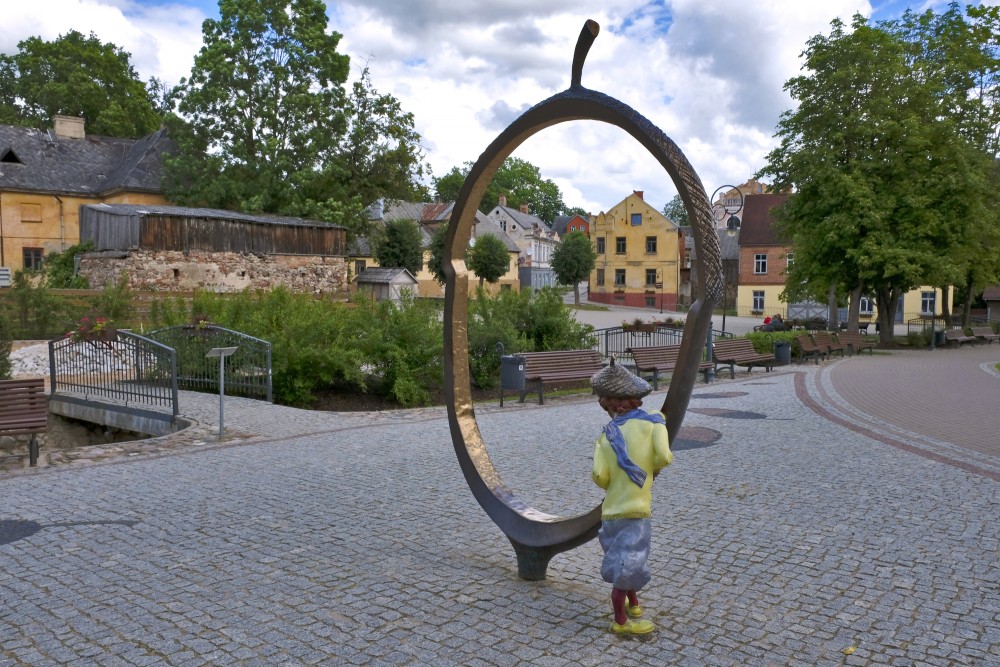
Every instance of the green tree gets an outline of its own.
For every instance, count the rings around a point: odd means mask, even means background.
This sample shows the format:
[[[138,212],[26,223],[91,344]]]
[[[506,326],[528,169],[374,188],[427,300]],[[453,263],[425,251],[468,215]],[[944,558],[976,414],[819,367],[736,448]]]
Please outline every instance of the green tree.
[[[443,256],[448,228],[447,223],[438,227],[432,235],[429,245],[430,256],[428,261],[427,266],[439,284],[443,285],[446,279],[443,269]]]
[[[0,122],[42,128],[49,127],[54,115],[60,114],[84,118],[87,134],[137,138],[158,130],[162,118],[155,108],[155,99],[132,67],[130,54],[111,43],[103,43],[92,33],[87,37],[73,30],[50,42],[37,37],[29,37],[18,44],[18,53],[0,56]]]
[[[663,215],[679,226],[687,227],[691,225],[686,209],[679,195],[675,195],[664,207],[662,211]]]
[[[872,292],[878,302],[882,342],[892,341],[892,319],[900,295],[923,284],[939,284],[958,275],[958,267],[949,258],[962,219],[978,209],[988,196],[981,152],[970,146],[941,107],[937,84],[909,66],[905,41],[856,14],[849,31],[839,19],[833,22],[830,36],[814,36],[805,48],[805,74],[791,79],[785,86],[799,107],[782,115],[778,127],[779,146],[767,156],[768,163],[759,174],[773,177],[775,189],[793,188],[797,191],[777,214],[781,234],[794,246],[795,262],[787,274],[784,298],[793,299],[806,294],[822,300],[827,293],[852,294],[849,326],[857,325],[857,296]]]
[[[468,251],[467,256],[468,267],[480,280],[480,286],[484,282],[495,283],[507,272],[510,266],[510,254],[504,242],[498,237],[491,234],[484,234],[474,239],[475,243]]]
[[[596,253],[588,237],[583,232],[575,231],[567,234],[552,254],[551,264],[559,283],[573,286],[575,305],[580,306],[579,283],[588,278],[596,263]]]
[[[401,219],[386,222],[383,230],[373,238],[373,254],[381,267],[396,267],[405,268],[416,277],[423,265],[422,235],[418,224],[412,220]]]
[[[345,89],[349,68],[349,57],[337,52],[341,34],[327,30],[326,4],[320,0],[219,0],[219,19],[207,19],[203,25],[204,46],[196,57],[190,80],[183,80],[177,91],[179,117],[170,118],[171,135],[179,147],[176,157],[165,160],[165,191],[177,203],[247,211],[303,216],[346,225],[353,236],[365,233],[365,207],[379,197],[405,197],[422,191],[413,181],[422,172],[421,155],[412,119],[391,96],[376,93],[366,67],[349,94]]]
[[[525,160],[510,157],[503,162],[488,187],[479,206],[479,210],[485,213],[490,211],[498,204],[500,195],[506,196],[508,206],[518,208],[523,204],[527,204],[531,213],[550,224],[555,217],[568,211],[558,187],[552,180],[542,178],[538,168]],[[455,201],[465,180],[474,164],[468,161],[462,169],[454,167],[443,177],[434,179],[435,194],[439,201]]]

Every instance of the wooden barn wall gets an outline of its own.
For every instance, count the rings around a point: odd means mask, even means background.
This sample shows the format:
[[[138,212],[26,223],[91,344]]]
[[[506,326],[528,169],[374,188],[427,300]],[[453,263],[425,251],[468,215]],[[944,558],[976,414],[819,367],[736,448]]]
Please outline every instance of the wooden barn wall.
[[[339,228],[257,223],[248,221],[148,215],[142,218],[139,227],[139,247],[151,250],[178,251],[200,251],[269,254],[284,254],[318,256],[343,256],[346,252],[346,239],[345,230]]]
[[[140,238],[138,216],[126,216],[81,206],[79,218],[80,226],[80,242],[93,241],[97,250],[127,250],[139,248]]]

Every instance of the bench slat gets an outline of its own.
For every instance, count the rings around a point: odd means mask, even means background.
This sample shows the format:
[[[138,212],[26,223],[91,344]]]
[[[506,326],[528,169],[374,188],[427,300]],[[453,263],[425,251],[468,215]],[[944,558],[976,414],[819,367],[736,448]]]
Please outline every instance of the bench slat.
[[[603,367],[603,361],[597,350],[587,349],[585,350],[565,350],[545,352],[535,352],[519,353],[524,359],[525,382],[538,385],[539,404],[543,404],[544,385],[549,382],[576,381],[588,379]],[[521,392],[520,402],[523,402],[528,390],[526,389]]]

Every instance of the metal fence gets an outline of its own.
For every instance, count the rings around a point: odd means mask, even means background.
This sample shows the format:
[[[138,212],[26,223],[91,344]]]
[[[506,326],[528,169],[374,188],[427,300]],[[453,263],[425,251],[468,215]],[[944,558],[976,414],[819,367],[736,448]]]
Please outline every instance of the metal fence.
[[[112,331],[84,339],[63,338],[48,342],[52,395],[64,393],[82,394],[87,400],[97,397],[120,403],[122,411],[131,412],[133,407],[150,406],[167,407],[172,417],[178,416],[178,386],[176,382],[176,356],[174,350],[154,340],[125,331]]]
[[[148,337],[177,350],[177,379],[179,388],[197,391],[219,391],[219,364],[216,358],[208,359],[205,355],[214,347],[235,347],[239,348],[225,361],[225,394],[264,399],[272,403],[272,366],[271,343],[240,332],[209,324],[199,325],[182,325],[163,328],[147,333]]]
[[[669,327],[657,327],[652,330],[640,330],[633,327],[625,328],[619,326],[595,330],[592,335],[596,342],[594,346],[604,359],[608,359],[612,355],[626,363],[631,363],[631,355],[625,352],[631,347],[643,347],[673,345],[680,345],[683,335],[683,330]],[[712,330],[711,334],[713,340],[732,337],[732,333]]]

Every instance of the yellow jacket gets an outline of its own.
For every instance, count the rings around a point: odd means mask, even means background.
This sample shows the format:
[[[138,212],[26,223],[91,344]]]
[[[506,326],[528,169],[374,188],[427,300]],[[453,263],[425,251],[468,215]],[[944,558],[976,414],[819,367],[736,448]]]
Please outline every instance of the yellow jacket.
[[[639,419],[630,419],[620,427],[627,446],[629,457],[648,474],[643,487],[637,486],[619,466],[614,452],[605,435],[601,435],[595,446],[592,475],[593,481],[607,492],[602,507],[602,520],[648,518],[651,514],[653,476],[672,461],[666,426]]]

